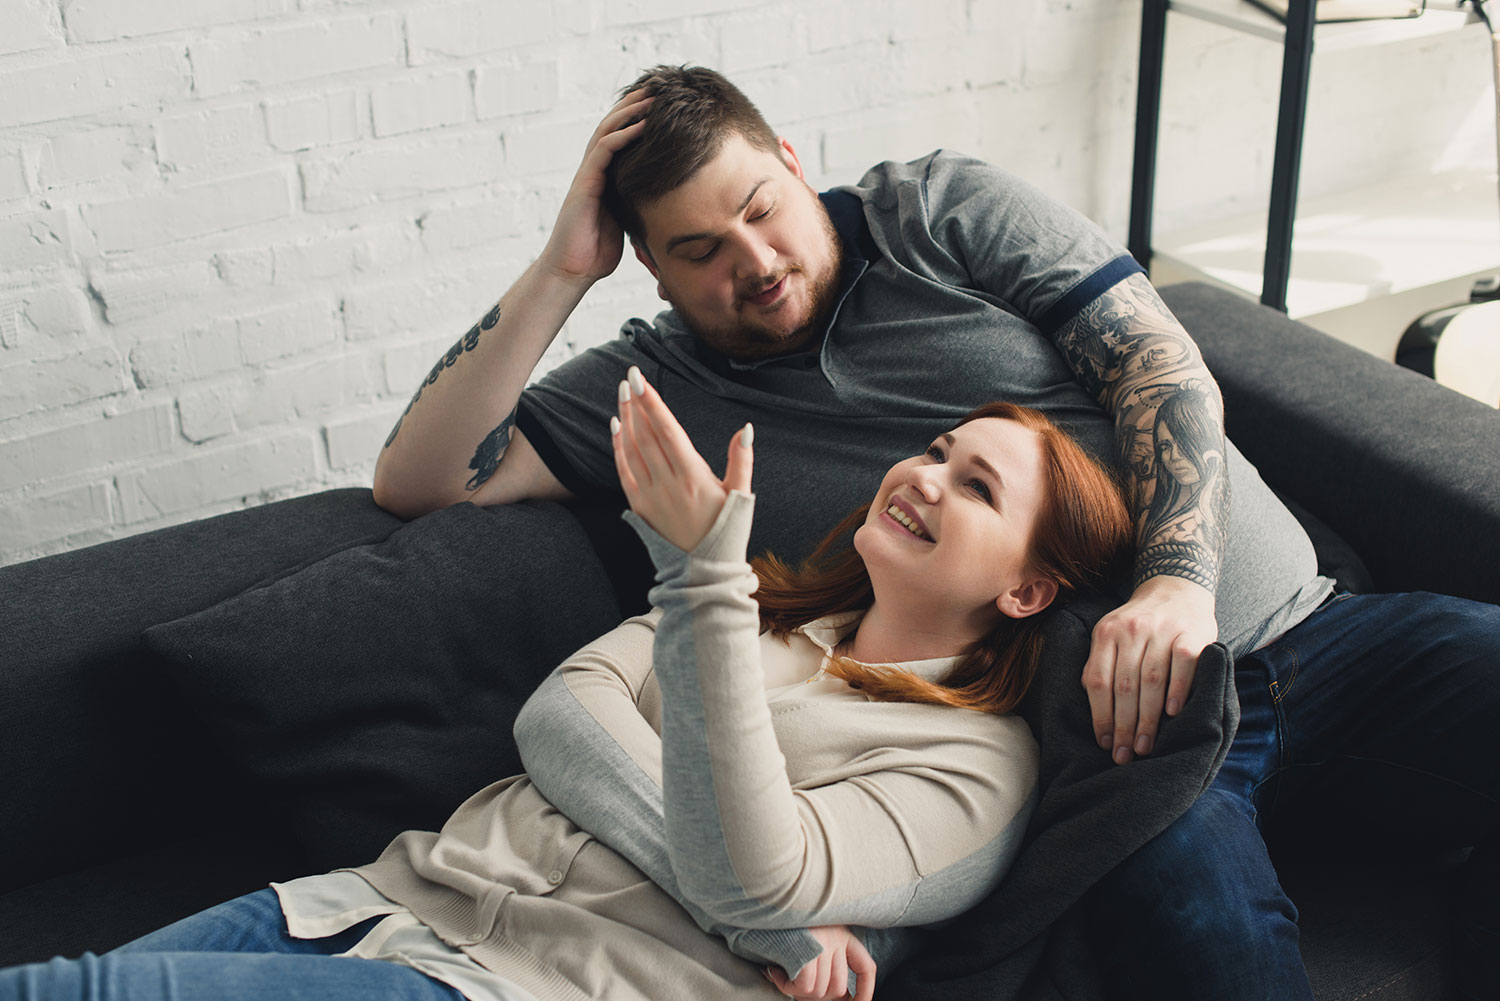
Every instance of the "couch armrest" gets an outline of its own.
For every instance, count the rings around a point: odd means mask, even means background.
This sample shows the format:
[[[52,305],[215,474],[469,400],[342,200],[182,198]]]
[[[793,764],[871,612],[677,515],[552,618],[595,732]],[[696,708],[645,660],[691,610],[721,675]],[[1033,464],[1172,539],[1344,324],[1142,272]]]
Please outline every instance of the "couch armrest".
[[[1435,591],[1500,603],[1500,413],[1415,373],[1376,358],[1240,296],[1199,282],[1163,288],[1162,297],[1200,346],[1224,393],[1228,435],[1274,488],[1292,496],[1349,541],[1368,566],[1378,589]]]
[[[349,489],[324,492],[214,517],[0,569],[0,766],[0,891],[122,856],[160,839],[164,825],[208,823],[240,790],[228,789],[197,726],[176,708],[174,695],[139,646],[139,633],[149,626],[204,609],[260,581],[329,552],[390,535],[402,522],[374,505],[369,490]]]

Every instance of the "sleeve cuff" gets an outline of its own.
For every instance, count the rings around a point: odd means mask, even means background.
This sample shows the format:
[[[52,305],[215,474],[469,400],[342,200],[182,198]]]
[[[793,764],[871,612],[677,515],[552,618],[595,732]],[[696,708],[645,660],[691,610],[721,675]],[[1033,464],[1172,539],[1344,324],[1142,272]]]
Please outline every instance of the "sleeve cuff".
[[[1121,281],[1137,273],[1144,273],[1144,269],[1129,254],[1119,256],[1105,264],[1071,288],[1058,300],[1044,312],[1036,322],[1042,333],[1050,339],[1087,306]]]
[[[595,497],[606,495],[608,491],[586,479],[569,461],[542,424],[531,412],[523,399],[518,405],[516,415],[516,428],[525,436],[553,476],[574,495],[580,497]]]
[[[754,511],[754,495],[732,489],[714,523],[701,541],[689,553],[664,538],[632,510],[623,511],[622,517],[640,536],[659,572],[659,580],[689,560],[715,562],[743,562],[748,547]]]

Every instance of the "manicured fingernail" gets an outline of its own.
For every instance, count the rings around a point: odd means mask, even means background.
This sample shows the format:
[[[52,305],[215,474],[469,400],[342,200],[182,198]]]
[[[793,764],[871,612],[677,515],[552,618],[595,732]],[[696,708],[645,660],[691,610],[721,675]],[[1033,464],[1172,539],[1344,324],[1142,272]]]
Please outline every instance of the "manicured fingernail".
[[[610,419],[610,429],[612,436],[620,433],[621,426],[618,417],[612,416]]]
[[[1152,741],[1149,735],[1143,734],[1137,737],[1135,744],[1135,754],[1144,756],[1150,753],[1152,745]]]
[[[620,403],[625,403],[629,401],[630,397],[630,387],[626,381],[622,380],[619,384],[618,391],[618,398]]]
[[[742,430],[740,434],[740,442],[743,447],[748,448],[752,446],[754,437],[753,424],[747,423]]]
[[[1127,763],[1130,759],[1130,748],[1123,744],[1115,748],[1113,756],[1114,761],[1118,764],[1122,764]]]
[[[1166,711],[1169,716],[1174,716],[1181,710],[1181,704],[1180,700],[1176,698],[1168,699],[1166,706]]]
[[[627,377],[629,384],[631,390],[638,395],[644,394],[645,390],[645,381],[641,372],[637,366],[631,366],[627,373]]]

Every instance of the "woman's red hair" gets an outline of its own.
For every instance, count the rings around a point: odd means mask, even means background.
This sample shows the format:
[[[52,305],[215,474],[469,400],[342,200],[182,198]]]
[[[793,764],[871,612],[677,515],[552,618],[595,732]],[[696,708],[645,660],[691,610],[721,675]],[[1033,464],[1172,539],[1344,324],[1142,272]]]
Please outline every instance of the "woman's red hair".
[[[1066,433],[1040,412],[1011,403],[993,402],[972,411],[957,426],[988,417],[1012,420],[1037,434],[1042,446],[1047,501],[1037,517],[1028,558],[1033,571],[1058,583],[1060,597],[1100,583],[1107,568],[1130,541],[1130,519],[1117,482]],[[875,700],[934,703],[994,713],[1008,713],[1021,701],[1035,674],[1042,653],[1044,617],[1051,609],[1024,619],[1005,619],[966,652],[951,674],[939,684],[892,667],[871,667],[838,657],[827,669]],[[801,566],[792,569],[769,553],[751,562],[759,580],[758,598],[762,626],[783,639],[798,627],[835,613],[867,609],[873,602],[872,587],[863,560],[846,537],[866,520],[868,503],[841,520]]]

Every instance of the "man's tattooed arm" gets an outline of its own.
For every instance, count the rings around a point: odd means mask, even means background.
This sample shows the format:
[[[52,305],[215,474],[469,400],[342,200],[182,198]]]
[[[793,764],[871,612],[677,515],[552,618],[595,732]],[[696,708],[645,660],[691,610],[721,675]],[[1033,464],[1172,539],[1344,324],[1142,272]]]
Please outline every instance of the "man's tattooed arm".
[[[466,484],[465,489],[471,491],[478,489],[494,475],[510,443],[511,431],[515,422],[516,411],[512,410],[505,420],[482,440],[469,464],[469,468],[475,470],[475,474]]]
[[[1059,331],[1056,344],[1084,387],[1115,419],[1117,457],[1135,522],[1137,546],[1133,586],[1162,575],[1184,578],[1216,591],[1227,537],[1229,495],[1220,393],[1192,341],[1143,275],[1136,274],[1114,286]]]
[[[498,322],[500,315],[500,306],[498,302],[456,342],[445,353],[433,367],[418,388],[411,400],[398,418],[383,447],[388,448],[395,442],[405,418],[420,399],[425,388],[434,384],[445,369],[452,367],[463,354],[474,350],[482,333],[493,329]]]

